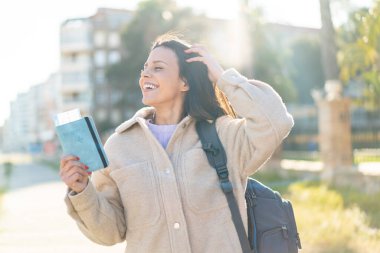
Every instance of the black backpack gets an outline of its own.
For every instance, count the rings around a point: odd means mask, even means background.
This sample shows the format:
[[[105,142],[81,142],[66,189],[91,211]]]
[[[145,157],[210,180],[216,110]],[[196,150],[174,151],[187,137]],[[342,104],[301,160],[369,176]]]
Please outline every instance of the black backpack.
[[[298,232],[291,202],[282,198],[280,194],[259,182],[253,179],[249,178],[247,185],[245,196],[247,204],[248,224],[248,237],[246,234],[236,200],[233,194],[233,187],[228,177],[227,160],[224,148],[219,139],[215,126],[215,122],[209,123],[206,121],[197,121],[196,126],[197,132],[202,143],[202,147],[206,153],[210,165],[215,168],[220,182],[221,188],[225,194],[231,211],[233,221],[238,234],[241,246],[244,253],[252,252],[257,253],[297,253],[301,247],[301,243]]]

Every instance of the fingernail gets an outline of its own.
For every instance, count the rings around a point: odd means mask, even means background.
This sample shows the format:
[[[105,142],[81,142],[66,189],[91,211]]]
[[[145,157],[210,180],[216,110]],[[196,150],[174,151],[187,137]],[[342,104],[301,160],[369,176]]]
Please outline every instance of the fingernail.
[[[85,166],[86,171],[88,169],[90,168],[87,166]]]
[[[88,175],[91,175],[93,173],[91,172],[87,172]]]

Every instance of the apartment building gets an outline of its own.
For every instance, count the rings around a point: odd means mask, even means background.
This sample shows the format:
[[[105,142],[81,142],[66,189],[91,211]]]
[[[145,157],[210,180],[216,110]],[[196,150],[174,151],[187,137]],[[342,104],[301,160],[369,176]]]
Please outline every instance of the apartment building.
[[[60,63],[61,85],[61,91],[62,103],[59,109],[63,111],[69,110],[75,108],[79,108],[83,114],[88,114],[90,111],[91,95],[91,82],[90,78],[92,50],[92,42],[91,38],[92,34],[92,25],[90,20],[84,18],[82,19],[73,19],[67,20],[62,24],[60,32],[61,33],[60,40],[61,59]]]
[[[49,154],[54,154],[58,144],[56,140],[54,120],[54,116],[59,112],[62,105],[62,98],[60,94],[61,81],[61,77],[58,73],[54,73],[43,83],[39,85],[39,99],[36,104],[37,111],[36,114],[36,118],[38,119],[37,130],[37,143],[37,147],[44,151],[44,153]]]
[[[79,108],[83,115],[92,115],[98,124],[105,124],[110,121],[115,124],[120,122],[122,118],[121,113],[112,109],[112,105],[123,95],[117,92],[112,92],[111,86],[107,83],[106,76],[106,71],[107,67],[119,61],[122,55],[120,34],[132,17],[134,12],[127,10],[99,8],[94,16],[77,19],[67,19],[61,26],[60,32],[61,38],[61,65],[60,69],[62,77],[62,83],[61,87],[62,101],[61,111]]]
[[[35,131],[36,127],[36,121],[33,116],[35,113],[35,104],[36,90],[32,89],[30,92],[26,92],[18,94],[15,100],[11,102],[11,107],[10,118],[5,121],[4,128],[4,138],[3,143],[5,152],[12,152],[29,151],[29,144],[36,139]]]
[[[52,74],[47,80],[46,82],[32,86],[28,91],[18,94],[15,100],[11,101],[11,107],[10,116],[5,122],[3,129],[3,141],[2,150],[5,152],[39,152],[45,149],[46,146],[54,142],[55,137],[53,117],[58,112],[58,108],[60,104],[59,86],[60,82],[58,74]]]

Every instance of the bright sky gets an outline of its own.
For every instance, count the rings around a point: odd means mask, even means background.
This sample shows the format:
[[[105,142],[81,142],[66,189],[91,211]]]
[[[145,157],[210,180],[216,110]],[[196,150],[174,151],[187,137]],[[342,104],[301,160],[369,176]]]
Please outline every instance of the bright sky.
[[[37,0],[32,1],[24,0],[5,0],[0,2],[0,8],[2,12],[0,16],[0,31],[1,35],[0,52],[0,127],[9,115],[11,101],[15,99],[18,93],[27,91],[30,86],[45,81],[51,73],[56,72],[59,67],[59,28],[61,23],[68,18],[85,17],[93,15],[98,7],[134,9],[138,0],[67,0],[63,1]],[[250,0],[257,5],[262,5],[269,20],[298,25],[316,27],[320,27],[318,0]],[[213,17],[222,17],[233,18],[237,16],[233,13],[238,9],[238,0],[223,1],[219,0],[178,0],[179,4],[190,6]],[[367,5],[374,0],[350,0]]]

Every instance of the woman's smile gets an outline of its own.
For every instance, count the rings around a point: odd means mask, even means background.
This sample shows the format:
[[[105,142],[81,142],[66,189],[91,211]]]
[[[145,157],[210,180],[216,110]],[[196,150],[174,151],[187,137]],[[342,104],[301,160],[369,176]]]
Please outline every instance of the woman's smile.
[[[150,82],[145,82],[142,87],[143,87],[143,91],[146,92],[153,91],[157,89],[158,89],[159,86]]]

